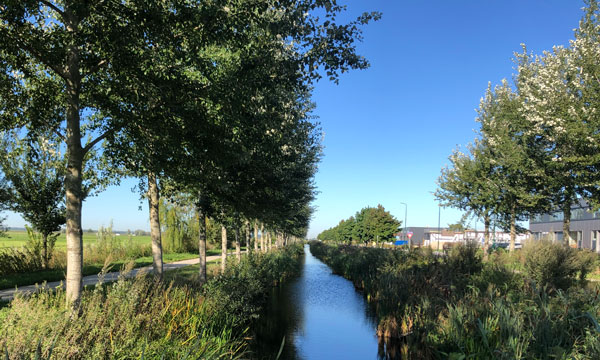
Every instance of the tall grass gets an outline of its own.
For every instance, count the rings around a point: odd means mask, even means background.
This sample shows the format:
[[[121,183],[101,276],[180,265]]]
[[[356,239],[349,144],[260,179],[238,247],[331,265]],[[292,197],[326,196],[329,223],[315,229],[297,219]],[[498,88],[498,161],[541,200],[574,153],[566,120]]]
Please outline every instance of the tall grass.
[[[7,308],[0,310],[0,351],[11,359],[29,358],[39,348],[42,357],[47,357],[51,352],[54,359],[130,359],[134,358],[155,359],[214,359],[218,358],[231,359],[247,356],[247,339],[251,332],[249,328],[264,304],[270,287],[298,272],[300,261],[301,248],[293,247],[267,254],[257,254],[246,257],[238,264],[231,264],[224,274],[211,278],[201,290],[194,286],[165,284],[148,277],[139,276],[132,280],[121,279],[112,285],[98,286],[93,290],[84,292],[80,313],[74,317],[64,308],[65,294],[61,289],[55,293],[43,292],[30,298],[17,297]]]
[[[332,267],[334,271],[350,279],[362,290],[379,318],[378,334],[387,345],[387,358],[442,359],[485,359],[489,358],[508,359],[531,359],[560,358],[591,359],[600,358],[600,327],[596,321],[600,316],[599,287],[585,285],[581,282],[570,281],[566,287],[559,288],[550,283],[535,281],[525,273],[515,272],[498,263],[481,261],[481,254],[473,244],[454,247],[445,258],[422,250],[401,251],[331,246],[316,242],[311,244],[311,252]],[[524,252],[525,262],[548,251],[540,247],[530,253]],[[572,279],[578,273],[570,268],[565,277]]]

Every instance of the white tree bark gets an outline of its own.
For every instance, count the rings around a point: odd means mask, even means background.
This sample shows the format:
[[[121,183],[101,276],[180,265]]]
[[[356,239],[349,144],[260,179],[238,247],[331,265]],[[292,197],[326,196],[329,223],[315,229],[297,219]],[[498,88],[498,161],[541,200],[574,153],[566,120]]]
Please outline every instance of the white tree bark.
[[[221,229],[221,241],[222,239],[221,246],[221,270],[222,274],[225,271],[227,258],[227,232],[226,228],[222,224]]]
[[[151,235],[151,242],[153,262],[153,268],[155,276],[162,278],[163,274],[163,260],[160,225],[159,210],[159,192],[157,180],[155,174],[149,172],[148,177],[148,194],[149,216]]]

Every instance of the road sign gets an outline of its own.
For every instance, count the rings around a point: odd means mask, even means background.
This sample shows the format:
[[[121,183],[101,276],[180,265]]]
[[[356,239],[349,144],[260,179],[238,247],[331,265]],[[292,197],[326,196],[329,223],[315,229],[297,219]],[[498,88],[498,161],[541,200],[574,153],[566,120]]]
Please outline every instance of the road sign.
[[[413,232],[408,232],[407,235],[409,239],[411,239],[413,235]]]

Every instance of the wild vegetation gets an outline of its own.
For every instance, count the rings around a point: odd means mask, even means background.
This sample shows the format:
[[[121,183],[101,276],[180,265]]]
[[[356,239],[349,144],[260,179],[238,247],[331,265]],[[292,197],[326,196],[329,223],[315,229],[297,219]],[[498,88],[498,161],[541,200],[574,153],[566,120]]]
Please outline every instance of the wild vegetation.
[[[40,358],[96,359],[131,358],[159,359],[202,358],[218,358],[231,359],[248,357],[248,342],[252,336],[250,325],[259,315],[271,287],[298,273],[303,251],[299,244],[265,254],[255,253],[245,257],[238,263],[230,263],[225,272],[212,278],[201,288],[186,281],[162,282],[155,278],[142,275],[132,280],[122,279],[111,285],[97,285],[94,289],[83,292],[83,301],[78,314],[74,316],[64,309],[65,293],[62,289],[56,293],[45,291],[28,298],[18,297],[6,308],[0,310],[0,351],[9,358],[27,358],[34,354]]]
[[[515,359],[560,358],[589,359],[600,357],[600,328],[597,321],[600,317],[599,287],[585,283],[586,270],[580,271],[589,261],[589,255],[554,243],[536,242],[529,244],[523,254],[524,273],[515,272],[492,260],[484,262],[477,244],[465,244],[455,247],[445,256],[436,256],[430,250],[416,249],[408,251],[349,246],[336,246],[312,241],[311,252],[330,266],[337,273],[351,280],[365,295],[378,316],[378,334],[387,344],[388,355],[392,358],[442,359],[483,358]],[[572,259],[568,262],[534,261],[541,258],[558,259],[565,256]],[[537,276],[549,273],[553,276]]]

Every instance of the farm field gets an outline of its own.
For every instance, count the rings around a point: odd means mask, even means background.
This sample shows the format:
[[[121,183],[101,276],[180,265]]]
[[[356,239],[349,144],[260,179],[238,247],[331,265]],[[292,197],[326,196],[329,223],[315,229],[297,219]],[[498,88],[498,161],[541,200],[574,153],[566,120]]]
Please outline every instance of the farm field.
[[[6,237],[0,237],[0,248],[20,247],[25,245],[28,239],[26,231],[11,230],[6,232]],[[150,244],[151,240],[149,235],[141,236],[137,236],[131,235],[131,239],[127,234],[121,234],[114,238],[123,242],[128,241],[132,241],[134,245],[139,245]],[[83,239],[84,245],[97,243],[97,232],[83,232]],[[58,250],[66,250],[66,234],[61,233],[58,238],[55,247]]]

